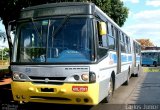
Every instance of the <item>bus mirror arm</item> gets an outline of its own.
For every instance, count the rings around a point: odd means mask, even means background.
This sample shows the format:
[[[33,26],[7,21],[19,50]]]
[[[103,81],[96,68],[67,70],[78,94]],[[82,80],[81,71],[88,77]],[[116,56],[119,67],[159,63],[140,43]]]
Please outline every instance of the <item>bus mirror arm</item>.
[[[10,39],[8,39],[11,44],[12,44],[11,35],[10,36],[11,32],[11,31],[15,32],[15,28],[13,26],[15,25],[16,21],[17,20],[12,20],[14,21],[10,21],[8,24],[7,31],[7,37],[8,35]]]

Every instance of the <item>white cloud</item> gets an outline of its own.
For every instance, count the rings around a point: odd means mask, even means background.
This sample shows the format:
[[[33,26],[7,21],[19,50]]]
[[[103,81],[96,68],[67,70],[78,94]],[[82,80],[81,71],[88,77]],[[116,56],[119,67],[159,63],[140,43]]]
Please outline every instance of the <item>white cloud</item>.
[[[130,9],[129,12],[128,17],[132,17],[134,14]]]
[[[138,13],[134,14],[133,18],[138,21],[144,21],[147,22],[145,21],[150,22],[158,22],[159,24],[160,20],[159,22],[160,16],[160,9],[158,10],[148,10],[142,11]]]
[[[145,37],[150,37],[151,35],[155,35],[151,37],[159,37],[160,35],[160,30],[159,32],[160,28],[160,24],[156,24],[148,23],[149,24],[145,23],[147,24],[140,23],[136,23],[136,24],[124,27],[122,28],[127,32],[131,32],[129,33],[131,36],[135,36],[135,34],[138,38],[138,36]]]
[[[160,0],[147,0],[146,3],[146,5],[151,6],[157,7],[160,6]]]
[[[150,39],[153,43],[155,45],[160,47],[160,39],[159,35],[160,37],[160,33],[159,29],[160,31],[160,26],[159,26],[160,24],[133,24],[135,25],[127,26],[123,28],[126,33],[131,37],[135,39]]]
[[[155,45],[160,47],[160,8],[153,8],[160,6],[160,0],[146,0],[142,2],[140,0],[136,1],[126,0],[122,0],[125,2],[140,3],[138,2],[144,3],[144,5],[140,4],[136,4],[137,6],[140,10],[137,10],[136,7],[132,7],[132,6],[130,7],[132,11],[133,12],[129,12],[129,15],[127,20],[123,27],[122,27],[125,32],[133,38],[136,39],[150,39],[154,44]]]
[[[124,2],[125,2],[138,3],[139,3],[139,0],[120,0]]]
[[[0,31],[5,31],[4,25],[2,24],[2,20],[0,20]]]
[[[160,46],[160,10],[146,10],[136,13],[132,13],[132,16],[128,16],[131,17],[127,19],[132,19],[132,24],[128,25],[125,25],[123,28],[125,31],[126,32],[135,39],[139,39],[143,38],[146,39],[150,39],[155,45]]]

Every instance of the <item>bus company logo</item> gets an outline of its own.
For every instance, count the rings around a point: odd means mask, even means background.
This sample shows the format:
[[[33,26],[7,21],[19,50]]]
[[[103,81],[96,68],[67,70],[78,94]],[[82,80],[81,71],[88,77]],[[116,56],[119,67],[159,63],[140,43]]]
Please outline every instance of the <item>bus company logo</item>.
[[[49,81],[49,79],[47,78],[45,78],[45,83],[48,83]]]
[[[30,68],[26,68],[25,71],[27,73],[31,73],[31,69]]]

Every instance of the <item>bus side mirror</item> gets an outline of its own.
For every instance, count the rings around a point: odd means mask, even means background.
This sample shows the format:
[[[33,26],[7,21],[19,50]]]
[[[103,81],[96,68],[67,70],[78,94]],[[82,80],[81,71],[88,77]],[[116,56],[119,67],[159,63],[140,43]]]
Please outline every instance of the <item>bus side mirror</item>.
[[[101,36],[108,34],[107,33],[106,23],[104,22],[99,22],[99,32]]]
[[[15,27],[16,21],[14,19],[12,22],[11,20],[8,24],[8,29],[7,32],[9,36],[12,30],[13,33],[15,33]]]

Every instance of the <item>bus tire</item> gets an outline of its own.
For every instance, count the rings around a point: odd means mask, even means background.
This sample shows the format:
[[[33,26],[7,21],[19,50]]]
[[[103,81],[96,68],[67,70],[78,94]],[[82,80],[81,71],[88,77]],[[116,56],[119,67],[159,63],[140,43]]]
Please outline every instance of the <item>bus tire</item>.
[[[140,66],[138,64],[138,69],[136,75],[135,73],[134,77],[138,77],[140,73]]]
[[[155,62],[153,62],[154,67],[157,67],[157,63]]]
[[[111,101],[114,91],[114,84],[112,76],[110,79],[109,85],[108,96],[103,99],[102,103],[109,103]]]
[[[138,73],[134,75],[134,77],[138,77],[139,75],[139,73]]]

